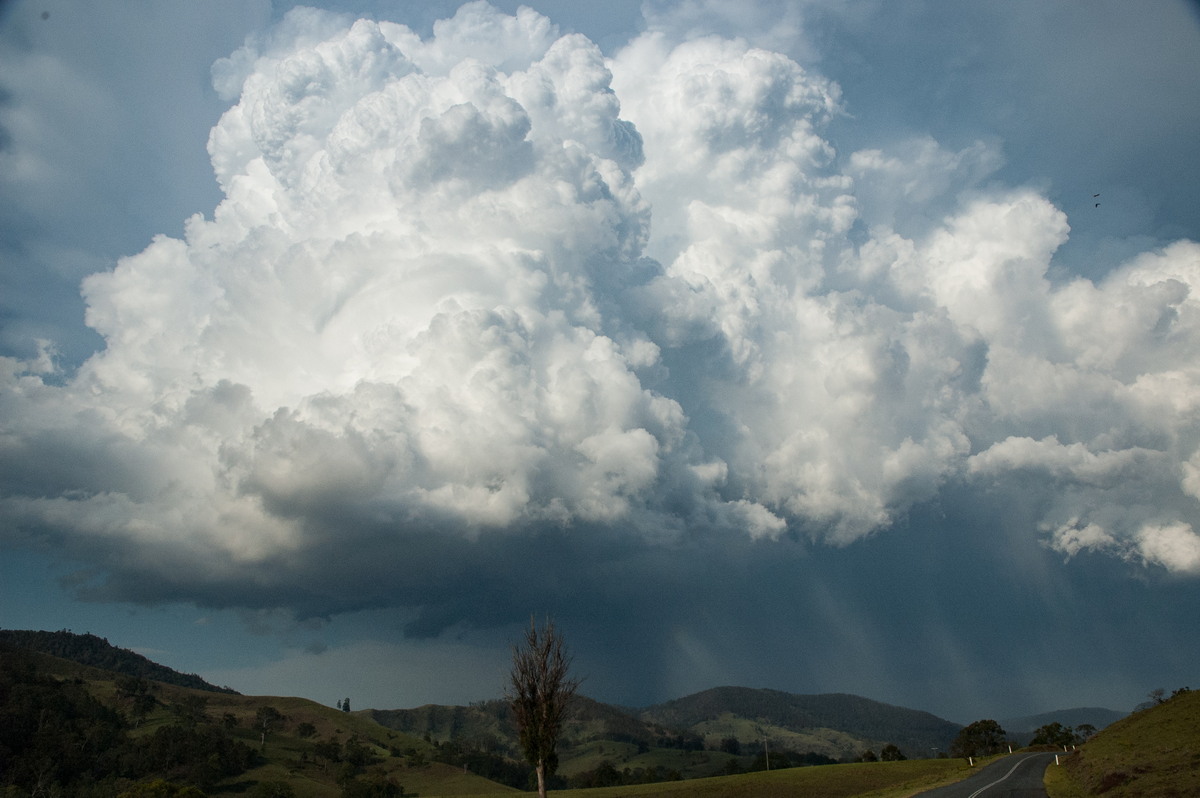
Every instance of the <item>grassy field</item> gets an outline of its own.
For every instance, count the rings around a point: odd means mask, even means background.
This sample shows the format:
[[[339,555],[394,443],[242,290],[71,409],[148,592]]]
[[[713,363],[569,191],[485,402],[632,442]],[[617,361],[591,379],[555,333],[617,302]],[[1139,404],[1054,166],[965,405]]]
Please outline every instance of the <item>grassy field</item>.
[[[1191,691],[1176,696],[1159,705],[1137,712],[1109,726],[1086,743],[1060,767],[1047,769],[1046,788],[1051,798],[1083,798],[1101,794],[1107,798],[1170,798],[1200,795],[1200,691]]]
[[[551,794],[580,798],[633,798],[637,796],[695,796],[699,798],[780,798],[802,795],[808,798],[909,798],[919,792],[967,777],[972,771],[964,761],[951,759],[932,759],[895,762],[862,763],[796,768],[731,776],[622,787],[555,791]],[[429,796],[444,794],[430,791]],[[490,795],[478,798],[494,798]]]
[[[730,755],[708,750],[694,751],[655,748],[639,754],[637,745],[606,740],[597,740],[571,749],[569,758],[560,765],[557,774],[567,777],[596,768],[606,761],[620,770],[652,769],[658,767],[677,771],[686,778],[710,776],[717,772],[731,759]]]

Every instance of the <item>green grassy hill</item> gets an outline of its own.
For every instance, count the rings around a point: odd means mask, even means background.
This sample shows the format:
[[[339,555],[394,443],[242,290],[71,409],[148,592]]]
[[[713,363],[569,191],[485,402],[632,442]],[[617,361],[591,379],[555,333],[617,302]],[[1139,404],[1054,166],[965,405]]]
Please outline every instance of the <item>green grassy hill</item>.
[[[1168,798],[1200,795],[1200,691],[1181,691],[1165,702],[1136,712],[1112,724],[1086,742],[1058,768],[1051,767],[1047,773],[1047,789],[1054,798],[1081,798],[1098,795],[1108,798]]]

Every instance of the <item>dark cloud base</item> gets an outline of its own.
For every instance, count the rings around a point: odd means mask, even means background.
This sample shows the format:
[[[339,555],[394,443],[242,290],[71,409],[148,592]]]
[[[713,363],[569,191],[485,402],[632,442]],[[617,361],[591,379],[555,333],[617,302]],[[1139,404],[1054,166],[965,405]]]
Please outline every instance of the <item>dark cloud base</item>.
[[[851,692],[969,722],[968,712],[1002,714],[1097,702],[1127,710],[1153,687],[1189,684],[1200,645],[1174,630],[1188,629],[1200,596],[1195,583],[1146,570],[1132,576],[1127,565],[1099,555],[1082,555],[1069,562],[1024,532],[1029,509],[950,490],[941,500],[915,508],[903,524],[869,540],[838,548],[813,547],[801,541],[735,541],[715,536],[674,546],[647,547],[641,537],[594,530],[561,530],[462,540],[358,537],[320,551],[299,572],[282,563],[217,583],[157,568],[80,571],[76,589],[84,599],[150,605],[183,601],[214,609],[291,607],[296,619],[329,619],[366,610],[383,619],[394,607],[403,625],[375,630],[378,640],[491,639],[518,627],[530,617],[553,616],[569,635],[590,695],[621,705],[643,706],[726,683],[802,692]]]

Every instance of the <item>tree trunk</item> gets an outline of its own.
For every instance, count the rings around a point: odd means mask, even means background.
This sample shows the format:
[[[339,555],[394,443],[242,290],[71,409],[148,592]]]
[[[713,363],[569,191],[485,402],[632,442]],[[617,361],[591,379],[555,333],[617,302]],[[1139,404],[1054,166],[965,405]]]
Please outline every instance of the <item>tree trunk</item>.
[[[547,793],[546,786],[546,769],[544,761],[539,761],[536,766],[535,769],[538,785],[538,792],[539,798],[545,798]]]

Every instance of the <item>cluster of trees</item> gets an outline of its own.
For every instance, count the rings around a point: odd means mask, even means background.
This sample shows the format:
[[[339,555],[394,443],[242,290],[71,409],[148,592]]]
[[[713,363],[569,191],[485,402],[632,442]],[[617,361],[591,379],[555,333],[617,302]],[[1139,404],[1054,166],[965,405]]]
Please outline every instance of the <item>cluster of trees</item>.
[[[625,768],[619,771],[610,761],[604,760],[594,769],[576,774],[565,780],[565,786],[571,789],[601,787],[613,787],[637,784],[646,784],[682,780],[682,775],[679,771],[659,766],[651,768]]]
[[[985,756],[1006,752],[1010,746],[1006,731],[994,720],[987,719],[975,722],[962,729],[951,746],[951,756],[964,758]],[[1052,722],[1036,729],[1030,745],[1050,745],[1058,747],[1067,747],[1081,743],[1097,731],[1091,724],[1082,724],[1076,729],[1057,722]]]
[[[781,750],[761,751],[748,765],[736,758],[730,758],[717,775],[735,775],[735,774],[840,763],[837,759],[812,751],[803,753],[780,749]]]
[[[475,774],[504,785],[520,789],[529,789],[531,773],[526,765],[513,759],[496,738],[479,738],[471,740],[451,740],[444,742],[434,742],[433,760],[459,768],[463,768]],[[414,764],[414,754],[409,755],[410,764]]]
[[[860,755],[859,760],[863,762],[892,761],[903,761],[907,759],[899,747],[893,744],[887,744],[881,750],[878,756],[871,750],[866,750]]]
[[[985,719],[973,723],[962,729],[952,744],[950,752],[952,756],[965,758],[986,756],[1007,751],[1010,745],[1006,732],[995,720]],[[1070,747],[1083,743],[1098,731],[1093,725],[1085,723],[1075,727],[1066,726],[1059,722],[1051,722],[1036,729],[1029,745],[1036,746]]]
[[[80,680],[60,680],[39,671],[31,654],[22,650],[0,648],[0,760],[5,764],[0,774],[0,785],[14,795],[67,794],[83,796],[114,793],[133,788],[135,782],[157,778],[169,782],[184,782],[204,789],[222,779],[245,771],[257,761],[257,753],[215,725],[201,722],[203,715],[194,704],[177,707],[179,722],[133,740],[129,733],[133,726],[124,714],[94,698]],[[154,700],[147,685],[124,681],[118,688],[118,699],[127,702],[134,717],[147,713]]]
[[[337,784],[341,786],[343,798],[403,798],[406,794],[403,786],[381,768],[373,767],[381,761],[370,744],[364,744],[356,735],[343,742],[333,737],[312,743],[311,751],[317,763],[326,774],[333,770]],[[393,755],[400,753],[393,750]]]
[[[705,741],[703,737],[695,733],[686,731],[678,732],[665,732],[654,740],[655,746],[659,748],[668,748],[686,751],[698,751],[705,750]],[[607,739],[617,739],[610,735]]]
[[[1064,748],[1080,744],[1085,741],[1097,731],[1091,724],[1082,724],[1076,728],[1065,726],[1058,722],[1052,722],[1037,729],[1030,743],[1031,746],[1048,745]]]
[[[206,790],[225,778],[239,774],[255,766],[259,757],[253,749],[241,742],[233,739],[221,728],[213,723],[190,727],[178,725],[160,727],[150,736],[139,739],[135,745],[128,745],[121,761],[122,769],[127,776],[136,777],[160,774],[173,781],[194,785]]]

